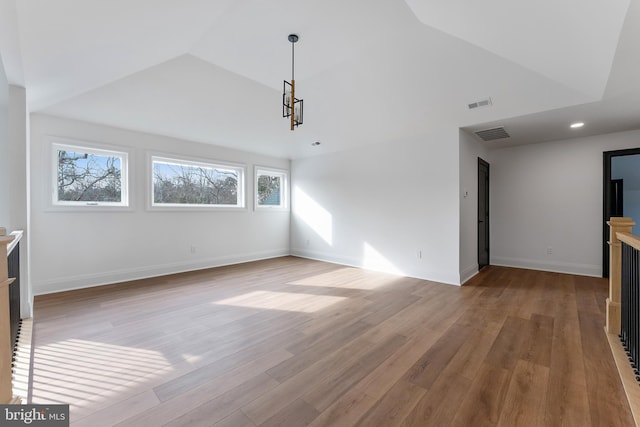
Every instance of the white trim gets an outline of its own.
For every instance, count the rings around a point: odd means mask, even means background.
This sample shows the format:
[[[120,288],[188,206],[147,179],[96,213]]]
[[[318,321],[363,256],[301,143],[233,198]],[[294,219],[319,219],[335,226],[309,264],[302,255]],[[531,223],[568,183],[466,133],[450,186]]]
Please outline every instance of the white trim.
[[[51,213],[62,213],[66,212],[81,213],[110,212],[114,213],[118,212],[125,213],[133,212],[135,210],[133,206],[96,205],[85,205],[79,204],[77,205],[52,205],[45,208],[42,212]]]
[[[478,267],[477,263],[466,268],[460,272],[460,283],[463,284],[470,280],[472,278],[479,273]]]
[[[172,154],[148,151],[147,154],[147,165],[146,169],[147,185],[146,208],[150,211],[241,211],[247,210],[246,185],[246,177],[247,173],[245,164],[218,160],[207,158],[198,158]],[[238,204],[234,205],[185,204],[173,203],[166,203],[156,204],[154,201],[154,187],[153,166],[155,161],[162,163],[190,166],[200,166],[205,168],[235,170],[238,174]]]
[[[297,248],[292,248],[291,255],[303,258],[326,262],[364,269],[367,270],[373,270],[363,264],[361,258],[351,257],[336,256],[330,253],[320,252]],[[377,271],[384,272],[390,274],[394,274],[400,277],[408,277],[455,286],[460,286],[459,279],[458,277],[451,277],[432,272],[427,273],[427,275],[416,275],[403,273],[399,274],[396,272],[381,270],[374,270]]]
[[[24,232],[21,230],[17,230],[10,233],[10,235],[14,236],[14,238],[7,246],[7,255],[9,255],[22,239]]]
[[[33,295],[40,295],[87,288],[124,282],[180,273],[194,271],[267,259],[281,257],[290,255],[288,248],[269,251],[257,252],[192,261],[171,263],[92,274],[85,274],[34,282],[32,287],[39,290]]]
[[[602,277],[602,266],[600,265],[563,262],[555,262],[535,260],[501,257],[491,257],[490,264],[492,265],[510,267],[529,269],[552,272],[597,277]]]
[[[44,212],[86,212],[107,211],[114,212],[133,211],[132,190],[134,188],[130,165],[133,161],[133,152],[131,148],[104,143],[77,140],[61,137],[47,135],[45,138],[49,146],[49,154],[46,158],[46,176],[48,180],[45,187],[50,189],[50,194],[45,205]],[[58,169],[57,152],[61,149],[71,149],[91,154],[102,155],[109,155],[120,158],[121,164],[121,202],[80,202],[58,201],[57,174]]]

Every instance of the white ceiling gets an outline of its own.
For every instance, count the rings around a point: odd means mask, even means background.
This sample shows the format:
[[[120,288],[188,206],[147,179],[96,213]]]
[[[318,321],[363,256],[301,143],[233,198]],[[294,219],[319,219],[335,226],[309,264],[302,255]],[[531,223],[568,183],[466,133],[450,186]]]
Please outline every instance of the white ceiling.
[[[290,158],[427,135],[436,128],[453,127],[473,131],[497,125],[505,125],[512,137],[489,146],[529,143],[640,128],[640,59],[640,3],[627,0],[542,0],[526,3],[503,0],[404,0],[0,0],[0,52],[9,82],[27,87],[29,110]],[[301,35],[296,47],[296,93],[305,100],[305,123],[293,133],[281,115],[282,80],[290,80],[291,46],[287,39],[289,32]],[[494,102],[491,108],[467,110],[467,104],[490,96]],[[569,133],[568,123],[575,119],[587,123],[579,132]],[[323,145],[310,147],[318,139]]]

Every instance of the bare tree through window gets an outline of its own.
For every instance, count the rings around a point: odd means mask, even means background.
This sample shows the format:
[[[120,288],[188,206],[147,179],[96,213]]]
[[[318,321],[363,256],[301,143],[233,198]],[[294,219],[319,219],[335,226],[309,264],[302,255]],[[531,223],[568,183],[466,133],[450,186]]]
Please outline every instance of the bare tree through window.
[[[280,199],[281,177],[277,176],[265,175],[263,174],[258,177],[258,203],[261,205],[280,205]]]
[[[122,202],[122,159],[118,156],[104,155],[87,152],[58,149],[57,154],[57,201],[62,202]]]
[[[202,166],[201,165],[176,163],[153,160],[153,204],[207,205],[216,205],[239,206],[239,171],[231,168]]]
[[[257,207],[273,208],[274,207],[282,208],[286,207],[286,180],[287,175],[285,171],[256,168],[256,203]]]

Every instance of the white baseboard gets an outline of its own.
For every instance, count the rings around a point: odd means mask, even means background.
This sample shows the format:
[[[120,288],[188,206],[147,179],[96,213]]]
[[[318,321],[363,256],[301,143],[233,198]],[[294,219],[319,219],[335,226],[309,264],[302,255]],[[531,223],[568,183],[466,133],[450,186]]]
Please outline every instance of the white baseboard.
[[[479,265],[475,264],[468,267],[461,271],[460,276],[460,283],[463,284],[465,283],[479,273],[478,266]]]
[[[329,253],[305,250],[292,248],[291,255],[299,257],[313,260],[327,262],[347,266],[353,267],[362,268],[359,262],[359,260],[353,257],[336,256],[336,255]]]
[[[291,255],[303,258],[332,263],[353,267],[393,274],[400,276],[414,278],[441,283],[451,285],[460,286],[458,277],[451,277],[434,272],[423,273],[409,272],[388,271],[383,269],[373,269],[368,266],[364,265],[361,258],[337,255],[330,253],[320,252],[297,248],[292,248]]]
[[[180,262],[168,264],[156,265],[92,274],[86,274],[33,282],[34,296],[86,288],[167,275],[243,263],[290,255],[288,248],[275,251],[257,252],[247,254],[230,256],[187,262]]]
[[[602,265],[583,264],[564,262],[545,261],[524,259],[501,257],[491,257],[491,265],[530,269],[553,272],[579,275],[595,277],[602,277]]]

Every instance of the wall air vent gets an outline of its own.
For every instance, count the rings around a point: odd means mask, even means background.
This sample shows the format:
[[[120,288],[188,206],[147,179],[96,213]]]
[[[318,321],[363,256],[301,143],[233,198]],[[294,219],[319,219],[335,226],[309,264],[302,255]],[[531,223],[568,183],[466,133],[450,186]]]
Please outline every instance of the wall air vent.
[[[468,109],[470,110],[478,108],[487,107],[492,105],[492,101],[490,97],[486,99],[481,100],[468,104]]]
[[[507,132],[504,127],[498,127],[496,128],[488,129],[475,132],[475,134],[479,137],[484,141],[490,141],[507,138],[510,138],[510,136]]]

